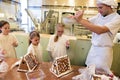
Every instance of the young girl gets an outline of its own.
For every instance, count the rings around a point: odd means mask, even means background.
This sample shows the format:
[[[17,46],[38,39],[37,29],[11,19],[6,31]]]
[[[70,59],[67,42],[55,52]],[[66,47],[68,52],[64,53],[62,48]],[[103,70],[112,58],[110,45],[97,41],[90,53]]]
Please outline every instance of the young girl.
[[[32,31],[29,35],[29,45],[28,49],[27,54],[31,53],[36,56],[39,62],[43,61],[42,60],[42,48],[40,44],[40,36],[38,32],[34,31]]]
[[[56,26],[56,34],[51,36],[49,40],[49,42],[47,48],[48,53],[50,54],[51,60],[52,61],[57,57],[63,56],[66,55],[66,47],[68,50],[69,46],[69,38],[65,35],[63,35],[64,31],[64,25],[62,23],[58,23]]]
[[[0,48],[2,55],[3,53],[5,57],[9,57],[16,58],[16,54],[15,47],[19,46],[18,45],[18,42],[15,36],[9,33],[10,31],[10,26],[8,22],[3,20],[1,21],[0,22],[0,31],[1,29],[0,38]]]

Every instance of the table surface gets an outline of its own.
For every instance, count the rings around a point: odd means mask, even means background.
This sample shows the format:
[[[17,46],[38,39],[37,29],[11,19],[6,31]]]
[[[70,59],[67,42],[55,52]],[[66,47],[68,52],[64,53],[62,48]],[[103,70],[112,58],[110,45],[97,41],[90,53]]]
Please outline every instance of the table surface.
[[[45,79],[43,80],[71,80],[73,76],[75,76],[79,74],[78,70],[79,68],[83,68],[84,67],[76,66],[72,65],[71,68],[72,66],[72,72],[71,72],[66,75],[59,77],[60,78],[56,77],[53,73],[51,73],[49,69],[50,69],[51,65],[52,64],[48,62],[44,62],[42,63],[38,66],[42,71],[43,69],[43,71],[45,74]],[[7,58],[4,60],[8,63],[9,67],[8,72],[0,73],[0,80],[27,80],[27,78],[25,74],[25,72],[19,72],[17,71],[18,67],[14,67],[13,69],[10,69],[11,65],[15,63],[18,59],[12,58]]]

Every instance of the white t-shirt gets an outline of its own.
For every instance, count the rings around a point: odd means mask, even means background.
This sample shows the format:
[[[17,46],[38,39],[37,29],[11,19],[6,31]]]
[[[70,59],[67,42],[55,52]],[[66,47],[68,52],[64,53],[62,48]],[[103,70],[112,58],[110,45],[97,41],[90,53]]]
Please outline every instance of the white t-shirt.
[[[49,42],[47,47],[47,51],[50,51],[52,53],[52,57],[55,59],[57,57],[63,56],[66,55],[66,42],[70,39],[65,35],[61,35],[63,36],[59,37],[57,42],[54,42],[55,35],[52,35],[49,40]]]
[[[6,52],[5,57],[9,57],[16,58],[16,53],[15,48],[12,44],[13,42],[17,42],[18,43],[17,39],[16,38],[13,34],[10,33],[7,35],[0,34],[0,49],[4,49]]]
[[[32,44],[30,44],[29,48],[28,46],[27,54],[31,53],[36,56],[39,62],[43,61],[42,60],[42,48],[40,44],[37,45],[39,46],[36,46]]]
[[[95,46],[105,46],[103,47],[107,46],[112,47],[113,45],[113,40],[116,34],[120,27],[120,15],[117,14],[117,13],[113,13],[109,15],[105,17],[104,17],[100,14],[99,14],[94,17],[90,19],[90,23],[91,22],[94,24],[101,26],[106,26],[110,31],[111,32],[107,32],[102,34],[97,34],[93,32],[92,35],[92,44]]]

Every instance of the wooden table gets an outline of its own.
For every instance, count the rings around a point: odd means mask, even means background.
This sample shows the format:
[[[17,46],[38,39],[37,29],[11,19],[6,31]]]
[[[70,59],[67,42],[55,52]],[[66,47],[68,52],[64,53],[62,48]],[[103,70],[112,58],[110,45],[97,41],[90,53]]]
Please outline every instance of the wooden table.
[[[18,67],[16,67],[12,69],[10,69],[11,65],[17,61],[17,59],[11,58],[6,58],[5,60],[8,64],[9,65],[9,69],[8,72],[2,73],[0,73],[0,80],[27,80],[27,78],[24,72],[19,72],[17,71]],[[51,66],[52,65],[48,62],[43,62],[43,63],[39,65],[40,69],[42,69],[46,76],[44,80],[71,80],[73,76],[75,76],[79,74],[78,69],[81,67],[79,66],[72,66],[73,71],[70,73],[59,78],[58,78],[53,74],[49,71],[49,70]]]

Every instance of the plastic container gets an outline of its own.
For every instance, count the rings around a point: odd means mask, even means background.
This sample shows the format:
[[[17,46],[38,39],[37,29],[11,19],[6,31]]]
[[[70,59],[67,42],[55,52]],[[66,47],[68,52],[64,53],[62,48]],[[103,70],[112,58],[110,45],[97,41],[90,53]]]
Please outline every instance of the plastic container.
[[[26,74],[27,78],[27,80],[44,80],[45,76],[46,77],[43,71],[44,70],[38,69],[40,70],[35,70],[31,72],[27,72]]]

